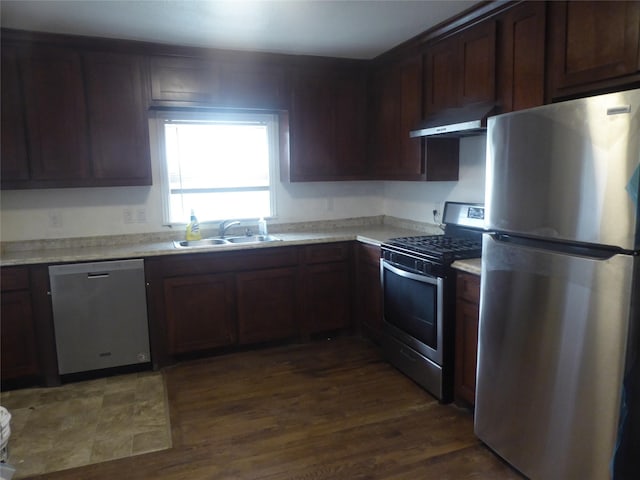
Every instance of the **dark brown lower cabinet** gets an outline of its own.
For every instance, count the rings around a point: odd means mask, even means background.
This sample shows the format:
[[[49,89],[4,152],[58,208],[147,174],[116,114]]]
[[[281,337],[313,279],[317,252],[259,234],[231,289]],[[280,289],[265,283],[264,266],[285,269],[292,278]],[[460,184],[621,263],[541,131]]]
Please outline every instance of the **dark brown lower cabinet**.
[[[475,404],[476,373],[479,312],[480,280],[479,276],[466,273],[458,273],[456,291],[456,321],[455,370],[454,393],[455,399],[472,406]]]
[[[152,258],[145,260],[145,271],[148,287],[147,297],[153,362],[156,368],[171,364],[177,356],[220,348],[304,338],[313,333],[349,328],[351,324],[351,241],[301,247],[293,246],[222,252],[210,252]]]
[[[305,246],[303,271],[304,281],[304,292],[302,298],[305,333],[311,334],[347,328],[351,326],[352,311],[351,298],[351,271],[350,252],[351,244],[347,242]]]
[[[177,354],[231,345],[235,343],[237,337],[235,321],[235,292],[234,277],[231,273],[169,278],[164,280],[164,287],[168,342],[168,353]]]
[[[309,334],[340,329],[349,327],[351,322],[349,278],[349,265],[342,263],[311,265],[306,268],[306,282],[307,286],[305,298],[306,318]]]
[[[17,267],[1,269],[1,280],[2,284],[0,316],[1,321],[0,364],[1,377],[3,382],[31,376],[37,376],[40,372],[37,350],[37,342],[29,283],[29,271],[27,267]]]
[[[261,271],[238,273],[236,278],[238,305],[238,340],[240,344],[249,344],[296,337],[299,332],[297,319],[296,300],[297,268],[280,268]]]
[[[380,273],[380,247],[378,246],[363,244],[358,244],[356,252],[356,310],[360,328],[363,333],[375,341],[379,340],[381,334],[383,317],[382,302],[382,289]]]

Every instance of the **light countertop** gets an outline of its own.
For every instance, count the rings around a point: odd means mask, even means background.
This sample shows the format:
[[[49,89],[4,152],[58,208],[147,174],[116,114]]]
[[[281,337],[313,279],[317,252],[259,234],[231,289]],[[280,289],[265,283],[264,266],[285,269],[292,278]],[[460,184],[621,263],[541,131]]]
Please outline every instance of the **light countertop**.
[[[173,239],[159,238],[157,234],[152,234],[76,239],[47,240],[42,242],[34,241],[3,245],[3,251],[0,260],[0,266],[6,266],[111,260],[130,258],[141,258],[154,256],[233,251],[262,248],[276,248],[284,246],[302,245],[355,240],[375,245],[379,245],[392,237],[439,233],[431,226],[421,227],[418,231],[411,223],[408,228],[404,225],[376,224],[378,225],[340,226],[333,226],[313,231],[307,231],[303,228],[299,231],[273,232],[272,235],[282,240],[277,242],[242,244],[188,248],[176,248],[173,243]]]
[[[477,275],[481,275],[481,258],[475,258],[471,259],[458,260],[451,264],[453,268],[458,270]]]

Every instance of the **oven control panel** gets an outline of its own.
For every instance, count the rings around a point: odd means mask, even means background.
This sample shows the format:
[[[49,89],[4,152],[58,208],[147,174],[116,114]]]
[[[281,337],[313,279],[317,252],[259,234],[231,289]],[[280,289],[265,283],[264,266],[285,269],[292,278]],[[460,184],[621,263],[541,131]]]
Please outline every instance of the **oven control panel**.
[[[447,225],[453,225],[463,227],[484,228],[485,209],[482,204],[476,204],[453,202],[445,202],[443,222]]]
[[[427,260],[421,259],[405,253],[396,252],[394,251],[384,250],[382,253],[382,258],[390,264],[404,270],[415,273],[436,277],[446,277],[448,270],[445,266]]]

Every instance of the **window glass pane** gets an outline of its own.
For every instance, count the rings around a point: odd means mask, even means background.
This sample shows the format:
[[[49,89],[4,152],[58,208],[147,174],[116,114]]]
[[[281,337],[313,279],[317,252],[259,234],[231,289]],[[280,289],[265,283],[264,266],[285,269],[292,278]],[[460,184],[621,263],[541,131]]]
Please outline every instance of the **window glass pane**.
[[[163,183],[165,220],[169,223],[187,223],[192,208],[195,212],[200,222],[217,221],[224,219],[254,219],[274,216],[274,187],[271,183],[275,170],[278,151],[277,116],[258,113],[196,112],[171,112],[160,116],[162,124],[161,148],[164,152]]]
[[[165,124],[165,133],[169,184],[171,189],[191,189],[252,186],[269,186],[268,140],[266,125],[184,124],[172,124]]]

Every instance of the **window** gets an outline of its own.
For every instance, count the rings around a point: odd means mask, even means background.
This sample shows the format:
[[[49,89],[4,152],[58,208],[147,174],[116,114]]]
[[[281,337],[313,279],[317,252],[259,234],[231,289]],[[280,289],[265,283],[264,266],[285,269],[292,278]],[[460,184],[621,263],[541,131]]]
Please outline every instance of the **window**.
[[[162,181],[164,216],[167,224],[188,223],[192,208],[201,222],[229,219],[255,219],[275,216],[275,182],[278,150],[277,116],[272,114],[215,112],[177,112],[159,112],[160,130],[160,148],[163,170]]]

